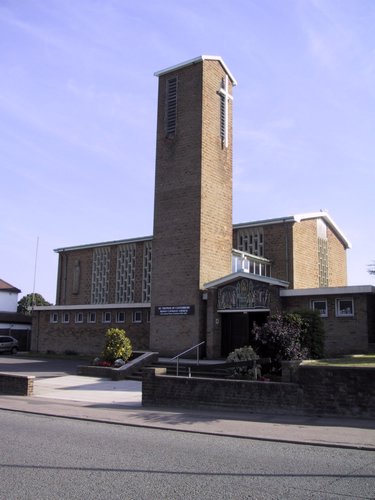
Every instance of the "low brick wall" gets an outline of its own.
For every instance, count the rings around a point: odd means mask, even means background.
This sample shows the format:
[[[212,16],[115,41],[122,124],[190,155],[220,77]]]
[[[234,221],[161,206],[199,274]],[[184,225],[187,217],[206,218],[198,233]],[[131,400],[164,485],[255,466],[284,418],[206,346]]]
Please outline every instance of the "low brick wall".
[[[33,394],[34,382],[35,376],[27,376],[17,375],[9,373],[0,373],[0,392],[1,394],[29,396]]]
[[[142,401],[144,406],[161,406],[195,408],[223,408],[244,410],[255,413],[259,412],[271,414],[296,414],[328,416],[343,416],[369,418],[375,418],[375,369],[367,368],[316,367],[301,365],[297,371],[296,383],[282,383],[216,379],[165,376],[165,369],[145,369],[143,380]]]
[[[320,415],[335,415],[368,418],[375,418],[375,369],[363,367],[320,367],[305,365],[300,365],[298,372],[298,379],[299,383],[303,389],[304,399],[303,397],[304,410],[309,413],[314,413]]]
[[[155,369],[149,368],[144,371],[142,390],[142,405],[147,406],[173,406],[189,408],[220,408],[248,410],[252,412],[265,412],[283,414],[292,412],[299,413],[302,407],[302,391],[298,384],[284,383],[230,380],[224,379],[193,378],[170,376],[164,376],[166,369]]]

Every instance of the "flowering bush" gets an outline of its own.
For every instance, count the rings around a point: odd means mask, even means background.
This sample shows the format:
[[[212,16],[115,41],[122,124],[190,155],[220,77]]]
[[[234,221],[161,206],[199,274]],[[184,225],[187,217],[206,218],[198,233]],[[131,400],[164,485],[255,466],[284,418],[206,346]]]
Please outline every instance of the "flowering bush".
[[[244,346],[244,347],[236,349],[227,356],[227,362],[246,361],[255,360],[259,358],[251,346]],[[256,375],[260,375],[260,368],[256,366],[255,367],[249,366],[243,366],[234,369],[233,375],[236,377],[256,379]]]
[[[114,328],[109,328],[106,333],[106,339],[104,349],[101,358],[105,361],[110,362],[112,365],[115,360],[120,359],[127,361],[130,357],[132,353],[132,347],[130,339],[126,335],[125,330]]]
[[[279,314],[269,318],[262,326],[254,325],[253,332],[255,342],[254,346],[258,354],[262,357],[269,357],[278,371],[281,367],[281,360],[287,360],[306,359],[308,352],[307,348],[302,347],[301,340],[302,326],[302,322],[287,315],[283,316]]]

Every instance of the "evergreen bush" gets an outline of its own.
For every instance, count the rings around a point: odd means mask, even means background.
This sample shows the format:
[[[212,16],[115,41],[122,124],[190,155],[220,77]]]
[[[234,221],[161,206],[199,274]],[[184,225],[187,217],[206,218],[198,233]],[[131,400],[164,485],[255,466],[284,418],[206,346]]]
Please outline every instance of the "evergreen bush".
[[[259,358],[251,346],[244,346],[244,347],[236,349],[227,356],[227,362],[246,361],[255,360]],[[240,367],[234,369],[233,375],[236,377],[247,378],[255,378],[255,375],[253,367],[244,366]],[[258,370],[257,366],[254,370]]]
[[[125,330],[121,329],[113,328],[107,329],[105,344],[103,352],[101,358],[105,361],[112,363],[118,359],[123,359],[125,362],[129,359],[132,353],[132,345],[130,339],[126,335]]]

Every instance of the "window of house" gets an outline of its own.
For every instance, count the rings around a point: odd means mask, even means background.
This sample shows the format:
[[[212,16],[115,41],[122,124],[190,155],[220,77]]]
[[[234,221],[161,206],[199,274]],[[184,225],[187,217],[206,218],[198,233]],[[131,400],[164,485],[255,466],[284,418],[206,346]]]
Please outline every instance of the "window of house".
[[[125,312],[123,311],[118,311],[116,314],[116,322],[119,323],[124,323],[125,321]]]
[[[75,315],[75,323],[83,323],[83,313],[81,312],[77,312]]]
[[[90,323],[96,323],[96,313],[94,312],[89,312],[87,316],[87,322]]]
[[[106,311],[102,313],[102,323],[110,323],[111,321],[111,312],[107,311]]]
[[[102,323],[110,323],[112,318],[110,311],[104,311],[102,314]]]
[[[133,311],[132,319],[133,323],[141,323],[142,321],[142,311]]]
[[[62,323],[69,323],[70,321],[70,313],[66,312],[65,312],[63,313],[62,314]]]
[[[50,314],[50,323],[58,323],[58,313],[56,312],[54,312]]]
[[[325,300],[313,300],[311,301],[311,305],[313,310],[319,312],[320,316],[323,317],[327,317],[328,315],[328,313],[327,300],[323,299]]]
[[[351,298],[349,299],[336,299],[336,316],[340,317],[344,317],[353,316],[354,314],[354,306],[353,299]]]

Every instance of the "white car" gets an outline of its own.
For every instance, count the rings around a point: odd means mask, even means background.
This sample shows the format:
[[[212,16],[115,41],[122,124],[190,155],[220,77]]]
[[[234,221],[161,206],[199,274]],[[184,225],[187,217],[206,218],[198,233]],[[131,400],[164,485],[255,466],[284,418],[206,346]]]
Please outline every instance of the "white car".
[[[0,336],[0,353],[3,352],[10,352],[11,354],[15,354],[18,352],[19,348],[18,340],[10,336]]]

